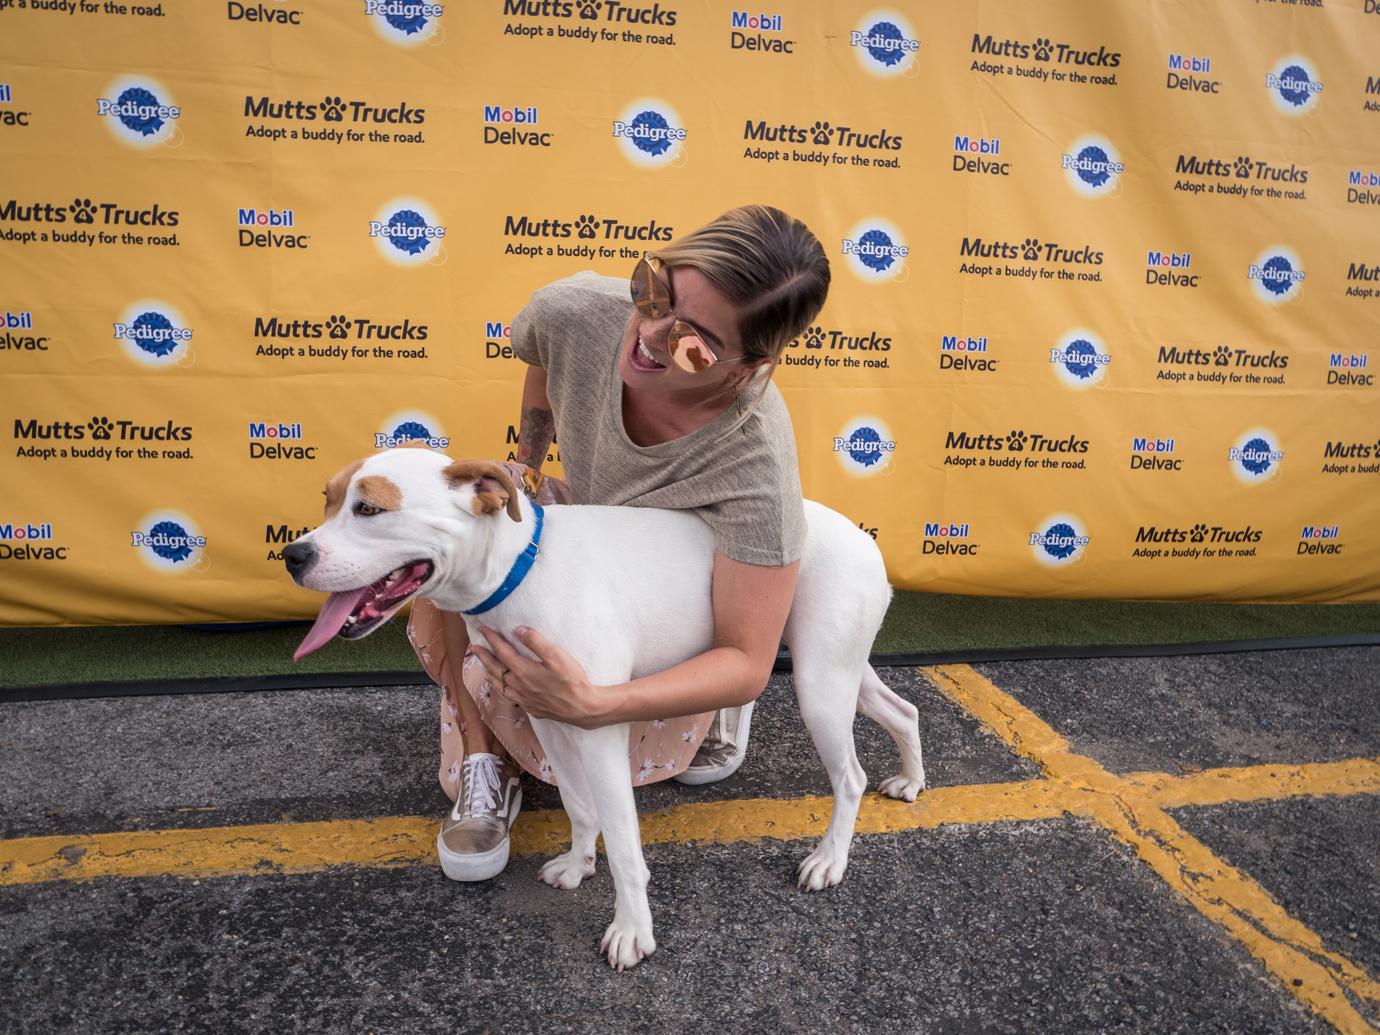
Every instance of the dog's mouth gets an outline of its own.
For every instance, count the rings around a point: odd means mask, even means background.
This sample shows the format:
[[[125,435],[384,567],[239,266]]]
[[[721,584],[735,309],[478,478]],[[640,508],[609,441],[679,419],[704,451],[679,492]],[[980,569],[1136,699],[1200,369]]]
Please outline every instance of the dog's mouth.
[[[402,566],[369,585],[358,589],[333,593],[325,601],[312,628],[294,653],[294,660],[298,660],[317,650],[337,635],[345,639],[358,639],[367,635],[382,624],[425,585],[435,571],[431,561],[421,560]]]

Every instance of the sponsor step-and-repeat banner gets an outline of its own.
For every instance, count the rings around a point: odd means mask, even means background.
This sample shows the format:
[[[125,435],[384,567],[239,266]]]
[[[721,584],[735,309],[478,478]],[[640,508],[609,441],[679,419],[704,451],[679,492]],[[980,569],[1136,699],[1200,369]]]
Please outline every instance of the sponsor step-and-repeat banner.
[[[33,625],[306,618],[320,602],[285,578],[282,547],[320,520],[323,482],[350,460],[416,439],[454,456],[513,458],[523,367],[509,346],[511,321],[537,287],[585,268],[624,277],[642,255],[741,203],[768,202],[804,219],[828,249],[834,277],[827,307],[786,351],[776,374],[793,414],[804,489],[875,536],[898,587],[973,594],[1334,601],[1380,599],[1380,4],[1377,0],[1230,0],[936,4],[794,3],[756,8],[699,0],[349,0],[165,1],[0,0],[0,251],[5,271],[0,292],[0,624]]]

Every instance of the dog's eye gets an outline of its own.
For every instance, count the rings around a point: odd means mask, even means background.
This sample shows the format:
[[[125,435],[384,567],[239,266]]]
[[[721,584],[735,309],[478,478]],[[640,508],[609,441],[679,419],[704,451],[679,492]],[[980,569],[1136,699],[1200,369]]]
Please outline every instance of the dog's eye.
[[[360,500],[355,504],[354,513],[359,516],[369,517],[381,513],[381,509],[366,501]]]

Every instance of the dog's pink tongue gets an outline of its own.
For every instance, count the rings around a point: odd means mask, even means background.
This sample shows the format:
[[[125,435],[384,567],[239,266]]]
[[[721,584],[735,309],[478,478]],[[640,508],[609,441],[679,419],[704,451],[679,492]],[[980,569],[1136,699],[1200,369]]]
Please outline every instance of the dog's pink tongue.
[[[331,594],[323,605],[313,626],[295,652],[293,658],[297,661],[317,650],[332,639],[338,632],[363,598],[370,592],[372,587],[367,586],[357,590]]]

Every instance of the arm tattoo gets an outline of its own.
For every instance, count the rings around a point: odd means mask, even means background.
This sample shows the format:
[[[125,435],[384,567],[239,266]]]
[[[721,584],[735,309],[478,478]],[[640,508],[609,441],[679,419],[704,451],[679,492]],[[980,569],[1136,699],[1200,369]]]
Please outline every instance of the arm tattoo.
[[[544,463],[555,434],[553,414],[551,410],[537,407],[526,409],[522,414],[517,457],[520,462],[539,471]]]

